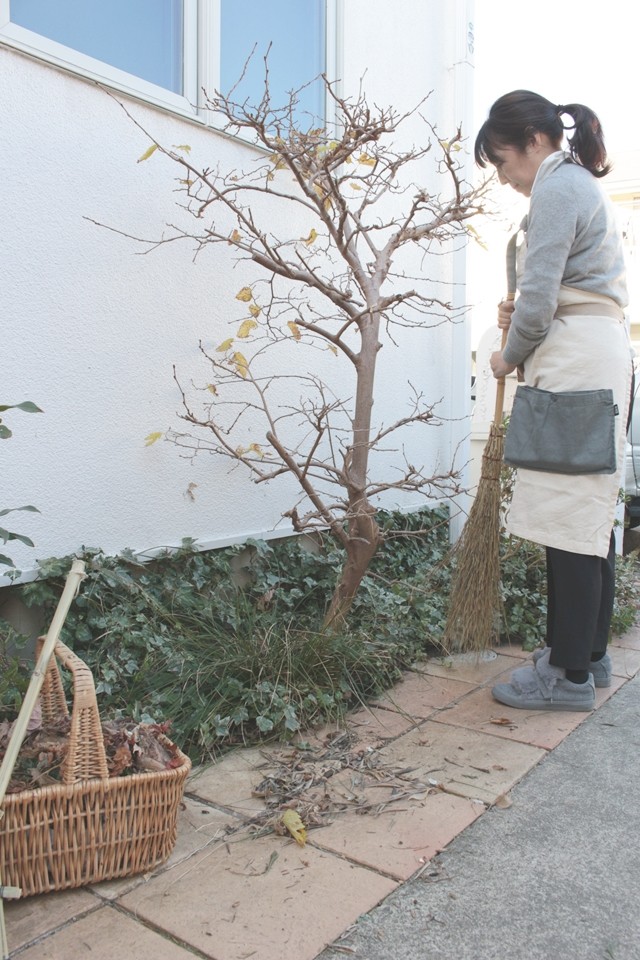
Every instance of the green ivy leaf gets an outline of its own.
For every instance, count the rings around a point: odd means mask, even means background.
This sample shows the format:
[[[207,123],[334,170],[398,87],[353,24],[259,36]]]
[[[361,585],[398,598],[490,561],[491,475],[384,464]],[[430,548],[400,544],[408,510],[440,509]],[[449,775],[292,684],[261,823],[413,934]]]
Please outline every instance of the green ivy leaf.
[[[21,511],[36,512],[40,512],[37,508],[31,505],[28,505],[17,508],[9,508],[0,510],[0,516],[4,516],[10,513],[15,512]]]
[[[12,532],[0,527],[0,538],[5,543],[12,541],[19,541],[30,547],[34,546],[33,540],[23,535]]]
[[[0,413],[10,409],[19,409],[25,412],[44,412],[36,404],[30,401],[26,401],[18,404],[8,405],[0,405]]]

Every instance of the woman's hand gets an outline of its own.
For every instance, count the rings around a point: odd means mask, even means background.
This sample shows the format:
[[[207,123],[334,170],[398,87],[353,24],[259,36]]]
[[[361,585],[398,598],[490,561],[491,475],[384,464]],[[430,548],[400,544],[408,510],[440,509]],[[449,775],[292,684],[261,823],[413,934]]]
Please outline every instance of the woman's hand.
[[[494,378],[500,379],[513,372],[516,368],[516,364],[509,364],[504,361],[502,351],[496,351],[491,354],[490,363]]]
[[[499,302],[498,306],[498,327],[502,330],[508,330],[511,324],[511,316],[515,308],[515,304],[513,300],[507,300]]]

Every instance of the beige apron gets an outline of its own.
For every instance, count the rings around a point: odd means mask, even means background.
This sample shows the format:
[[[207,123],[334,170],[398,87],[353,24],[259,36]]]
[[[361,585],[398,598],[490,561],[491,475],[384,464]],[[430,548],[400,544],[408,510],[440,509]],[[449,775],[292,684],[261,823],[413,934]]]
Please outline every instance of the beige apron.
[[[612,388],[619,412],[615,429],[618,470],[612,475],[567,475],[521,469],[517,470],[513,496],[507,515],[506,526],[509,533],[544,545],[582,554],[607,557],[624,462],[627,420],[632,374],[631,351],[627,326],[621,310],[618,317],[598,314],[598,304],[616,305],[609,298],[561,286],[557,312],[562,315],[562,307],[572,304],[593,307],[593,314],[554,317],[546,337],[525,362],[525,381],[528,385],[551,391]]]

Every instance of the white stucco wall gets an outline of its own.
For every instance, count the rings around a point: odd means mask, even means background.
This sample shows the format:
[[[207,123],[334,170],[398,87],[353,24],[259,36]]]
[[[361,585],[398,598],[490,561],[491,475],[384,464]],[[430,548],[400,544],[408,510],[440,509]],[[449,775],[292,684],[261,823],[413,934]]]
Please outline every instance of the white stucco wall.
[[[255,278],[247,264],[236,265],[222,248],[209,251],[194,263],[190,245],[174,243],[143,256],[135,244],[84,219],[90,217],[132,234],[155,239],[176,216],[172,189],[175,170],[161,156],[136,164],[149,143],[113,99],[90,82],[0,45],[0,113],[3,118],[3,148],[0,152],[2,367],[0,402],[35,401],[45,413],[34,415],[10,411],[5,417],[15,436],[2,444],[2,508],[34,503],[42,513],[8,516],[5,525],[33,537],[35,550],[9,543],[7,550],[27,572],[39,558],[70,553],[85,545],[116,553],[126,547],[146,552],[193,536],[205,547],[290,531],[280,515],[294,503],[298,493],[286,478],[256,487],[240,467],[230,474],[228,462],[209,456],[186,460],[170,442],[144,447],[147,434],[178,426],[179,395],[171,375],[175,363],[184,379],[207,383],[207,373],[197,346],[201,338],[211,347],[229,335],[243,315],[234,293]],[[344,91],[355,92],[362,76],[369,101],[405,109],[433,90],[425,112],[448,136],[469,110],[470,66],[465,62],[468,3],[414,0],[350,0],[345,6]],[[424,429],[407,439],[411,458],[434,468],[450,463],[455,449],[462,463],[467,429],[457,419],[467,410],[468,363],[464,325],[445,324],[429,332],[402,331],[398,351],[387,342],[381,358],[376,407],[385,423],[406,412],[409,379],[454,420],[450,428]],[[159,141],[169,144],[190,143],[195,162],[233,166],[246,159],[249,149],[193,122],[120,96],[132,113]],[[462,278],[460,254],[438,260],[439,279],[457,304],[464,302],[464,289],[449,286]],[[352,375],[333,358],[327,376],[337,383]],[[406,508],[424,502],[416,497],[396,501]],[[424,136],[414,124],[406,136]]]

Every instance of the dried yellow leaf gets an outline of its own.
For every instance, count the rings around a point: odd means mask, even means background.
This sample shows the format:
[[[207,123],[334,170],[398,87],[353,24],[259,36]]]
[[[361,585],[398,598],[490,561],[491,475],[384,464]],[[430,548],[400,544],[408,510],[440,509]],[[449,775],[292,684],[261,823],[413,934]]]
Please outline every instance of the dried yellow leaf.
[[[338,351],[336,346],[332,344],[327,344],[328,349],[336,356],[338,355]]]
[[[254,303],[249,307],[249,311],[252,317],[256,318],[260,315],[261,311],[261,309],[258,305]]]
[[[473,225],[467,223],[466,228],[468,233],[473,236],[476,241],[483,249],[488,250],[488,246],[482,239],[480,235]]]
[[[316,230],[312,228],[307,238],[300,238],[302,242],[304,242],[308,246],[312,245],[317,238],[318,235]]]
[[[288,321],[287,324],[295,340],[298,341],[301,339],[301,332],[299,326],[293,321]]]
[[[263,450],[258,443],[251,443],[248,448],[248,451],[254,452],[260,459],[263,459],[265,455]]]
[[[207,385],[206,389],[211,393],[216,396],[218,393],[217,387],[213,384],[211,383]]]
[[[353,182],[350,183],[351,188],[357,191],[361,191],[362,190],[362,186],[357,183]]]
[[[158,148],[158,144],[154,143],[140,156],[136,162],[138,163],[142,162],[146,160],[153,155],[153,154]]]
[[[375,166],[376,159],[365,153],[361,153],[359,157],[357,158],[359,163],[364,164],[368,166]]]
[[[234,337],[230,337],[221,343],[216,349],[217,352],[227,352],[230,348],[234,341]]]
[[[236,367],[236,371],[242,378],[246,378],[248,374],[248,362],[242,353],[236,351],[233,355],[232,360]]]
[[[248,337],[253,329],[257,327],[257,324],[255,320],[248,318],[243,321],[237,333],[237,337],[240,339],[244,339]]]
[[[150,446],[152,445],[164,436],[163,432],[153,432],[148,435],[145,439],[145,446]]]
[[[182,151],[188,154],[191,152],[191,146],[187,144],[184,144],[180,145],[173,145],[174,149]]]
[[[236,299],[243,302],[249,302],[253,297],[252,291],[250,287],[243,287],[236,295]]]
[[[283,158],[276,153],[270,155],[269,160],[273,164],[276,171],[286,169],[286,163]]]
[[[239,242],[241,240],[241,236],[240,232],[235,228],[229,238],[228,243],[230,244]]]
[[[298,813],[292,810],[286,810],[282,816],[282,823],[299,846],[304,846],[306,842],[306,829]]]

